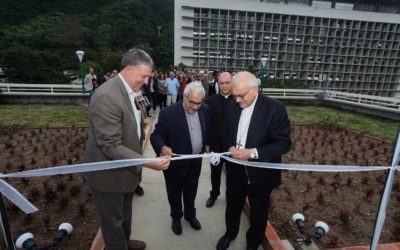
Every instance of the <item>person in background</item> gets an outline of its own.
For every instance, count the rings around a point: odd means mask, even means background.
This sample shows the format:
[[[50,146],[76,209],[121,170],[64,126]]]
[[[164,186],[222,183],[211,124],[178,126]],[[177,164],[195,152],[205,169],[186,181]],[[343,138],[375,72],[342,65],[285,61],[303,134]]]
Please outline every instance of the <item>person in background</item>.
[[[232,102],[232,76],[229,72],[224,72],[219,75],[218,80],[218,84],[220,87],[220,94],[214,95],[208,98],[205,102],[210,108],[211,117],[210,136],[210,151],[219,153],[223,152],[223,143],[221,139],[221,132],[223,128],[223,124],[226,113],[226,108],[229,103]],[[210,192],[210,196],[206,203],[206,207],[212,207],[220,194],[221,173],[224,162],[222,159],[218,165],[214,165],[210,164],[211,172],[211,183],[212,189]]]
[[[85,89],[89,94],[88,104],[89,103],[90,103],[91,98],[93,93],[93,79],[97,79],[97,77],[94,73],[94,69],[92,68],[90,68],[88,73],[85,77],[84,79],[85,85]]]
[[[209,86],[208,97],[212,96],[216,94],[215,85],[217,85],[217,81],[215,79],[213,74],[209,74],[208,77],[208,84]]]
[[[172,70],[169,74],[169,78],[166,80],[165,85],[166,86],[168,90],[167,99],[167,106],[169,106],[175,103],[176,103],[178,92],[178,88],[180,87],[179,82],[177,78],[175,78],[175,74]]]
[[[158,87],[158,93],[160,110],[166,107],[166,103],[168,91],[166,85],[165,87],[166,78],[165,80],[165,75],[162,71],[159,75],[159,79],[157,79]]]

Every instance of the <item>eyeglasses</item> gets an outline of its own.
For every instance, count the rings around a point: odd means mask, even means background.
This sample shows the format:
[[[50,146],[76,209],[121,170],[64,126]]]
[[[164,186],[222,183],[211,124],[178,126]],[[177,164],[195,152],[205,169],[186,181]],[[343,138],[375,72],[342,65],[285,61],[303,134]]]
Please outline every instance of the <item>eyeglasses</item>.
[[[232,95],[233,99],[236,100],[237,100],[238,97],[240,100],[243,100],[249,92],[253,89],[255,88],[250,88],[246,93],[238,95]]]
[[[195,107],[202,107],[200,106],[204,103],[202,102],[195,102],[191,100],[187,97],[186,97],[188,101],[190,106]]]

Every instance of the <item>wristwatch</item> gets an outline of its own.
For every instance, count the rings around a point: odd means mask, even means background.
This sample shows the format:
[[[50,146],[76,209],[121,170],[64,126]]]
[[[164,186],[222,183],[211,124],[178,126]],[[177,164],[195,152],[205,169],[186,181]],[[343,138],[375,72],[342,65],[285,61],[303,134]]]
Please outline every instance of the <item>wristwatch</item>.
[[[256,153],[256,149],[254,148],[251,150],[250,159],[256,159],[256,155],[257,157]]]

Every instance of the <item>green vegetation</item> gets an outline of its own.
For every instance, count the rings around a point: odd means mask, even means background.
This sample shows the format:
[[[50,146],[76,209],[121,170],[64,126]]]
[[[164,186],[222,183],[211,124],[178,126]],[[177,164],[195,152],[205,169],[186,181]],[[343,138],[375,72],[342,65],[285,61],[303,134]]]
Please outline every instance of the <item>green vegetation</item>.
[[[287,106],[289,116],[292,122],[299,123],[307,123],[327,125],[329,126],[334,125],[359,132],[393,141],[395,141],[398,123],[394,121],[382,118],[364,115],[348,111],[314,106]]]
[[[394,121],[355,113],[347,111],[321,107],[311,106],[292,106],[288,105],[287,109],[292,123],[313,124],[320,124],[323,126],[337,126],[393,141],[395,140],[398,124]],[[8,125],[15,124],[33,126],[42,126],[46,125],[59,126],[87,125],[87,108],[82,106],[66,105],[39,105],[41,104],[27,105],[20,104],[16,105],[0,105],[0,125]]]
[[[43,126],[47,125],[54,126],[88,125],[87,108],[83,106],[67,105],[25,104],[20,104],[14,105],[0,105],[0,125],[11,125],[13,124],[31,126]]]
[[[173,0],[77,0],[63,1],[23,0],[19,1],[9,0],[2,0],[0,4],[0,67],[5,68],[7,76],[11,82],[41,83],[66,83],[70,81],[61,73],[65,70],[71,70],[77,73],[79,69],[78,60],[75,54],[76,49],[85,51],[85,72],[90,67],[94,67],[99,77],[106,71],[120,68],[120,63],[123,53],[133,47],[141,48],[147,51],[153,58],[157,69],[166,70],[172,67],[173,35]],[[159,36],[157,32],[157,26],[163,26]]]

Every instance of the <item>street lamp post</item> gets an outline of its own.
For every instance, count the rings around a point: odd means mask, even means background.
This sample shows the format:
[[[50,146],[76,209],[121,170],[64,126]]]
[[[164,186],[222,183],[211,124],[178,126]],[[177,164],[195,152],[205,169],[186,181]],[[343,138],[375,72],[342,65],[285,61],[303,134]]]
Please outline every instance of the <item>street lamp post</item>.
[[[267,62],[268,62],[268,58],[267,57],[263,57],[259,60],[261,60],[261,68],[260,77],[262,84],[261,84],[262,86],[264,82],[267,77],[266,72],[267,74],[266,70]]]
[[[82,62],[84,54],[84,51],[79,50],[75,52],[77,53],[76,54],[79,60],[80,64],[80,73],[82,88],[82,93],[85,94],[86,90],[85,92],[84,79],[83,70],[83,66]]]

